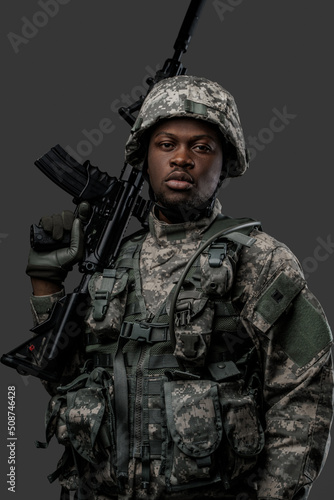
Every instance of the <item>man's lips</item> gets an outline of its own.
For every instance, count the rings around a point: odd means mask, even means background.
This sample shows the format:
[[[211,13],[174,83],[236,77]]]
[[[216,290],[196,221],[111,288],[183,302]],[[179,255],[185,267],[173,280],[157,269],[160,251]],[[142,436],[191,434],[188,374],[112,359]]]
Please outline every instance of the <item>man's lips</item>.
[[[165,181],[167,185],[170,189],[179,190],[187,190],[191,189],[191,188],[194,183],[194,181],[192,177],[186,172],[182,172],[176,171],[171,173],[166,177]]]

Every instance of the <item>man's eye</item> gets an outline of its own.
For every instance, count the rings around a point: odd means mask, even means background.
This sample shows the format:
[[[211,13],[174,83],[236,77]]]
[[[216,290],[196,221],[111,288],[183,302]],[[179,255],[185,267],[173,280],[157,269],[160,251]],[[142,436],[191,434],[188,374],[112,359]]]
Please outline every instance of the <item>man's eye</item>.
[[[195,145],[195,149],[196,149],[202,152],[210,151],[210,147],[206,145],[202,144],[197,144],[199,145]]]
[[[162,147],[164,149],[170,149],[172,146],[172,144],[168,142],[162,142],[161,144],[160,142],[160,147]]]

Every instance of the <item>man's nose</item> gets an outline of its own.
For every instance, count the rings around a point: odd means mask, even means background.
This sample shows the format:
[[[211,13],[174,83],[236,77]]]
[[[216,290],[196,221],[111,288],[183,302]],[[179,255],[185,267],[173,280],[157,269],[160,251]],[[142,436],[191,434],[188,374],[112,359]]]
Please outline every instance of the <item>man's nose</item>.
[[[173,155],[170,160],[170,164],[172,167],[179,166],[177,167],[188,168],[193,168],[194,166],[194,161],[192,157],[191,151],[186,147],[184,146],[180,146],[174,151],[174,155]]]

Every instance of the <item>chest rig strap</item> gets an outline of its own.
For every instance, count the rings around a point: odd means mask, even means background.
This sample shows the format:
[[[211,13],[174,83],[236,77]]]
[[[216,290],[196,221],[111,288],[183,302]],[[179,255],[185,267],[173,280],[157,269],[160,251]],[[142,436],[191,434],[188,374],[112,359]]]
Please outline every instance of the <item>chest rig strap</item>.
[[[117,454],[116,459],[116,465],[118,485],[120,492],[124,491],[124,485],[128,478],[128,466],[130,454],[129,414],[129,392],[125,362],[123,349],[129,339],[125,335],[120,335],[118,341],[117,349],[112,362],[114,370],[115,404]],[[145,236],[141,231],[125,244],[116,263],[116,270],[122,269],[126,269],[129,274],[131,273],[135,276],[135,280],[140,279],[139,272],[139,252]],[[140,303],[141,308],[143,308],[143,298]],[[125,327],[123,326],[121,332]]]
[[[158,324],[143,322],[138,323],[128,322],[123,322],[123,323],[120,335],[123,338],[127,340],[134,340],[140,342],[145,342],[149,344],[156,342],[166,342],[169,338],[168,327],[168,323],[164,323]]]
[[[213,268],[217,268],[221,267],[227,254],[228,243],[231,242],[235,243],[235,254],[237,254],[243,246],[249,247],[255,242],[255,238],[250,237],[249,234],[255,227],[260,227],[262,223],[249,219],[234,219],[219,215],[213,223],[203,235],[203,243],[188,262],[174,290],[169,311],[169,331],[174,351],[178,352],[182,352],[176,336],[175,328],[179,326],[180,314],[180,300],[189,275],[197,260],[204,251],[209,247],[208,251],[209,257],[209,266]],[[191,346],[197,345],[202,346],[203,355],[201,358],[197,352],[200,361],[194,360],[194,362],[202,362],[205,356],[205,348],[200,334],[192,335],[192,338],[186,339],[187,333],[183,332],[181,340],[188,351],[194,354],[194,350]],[[181,356],[181,359],[178,359],[180,367],[183,371],[188,371]],[[189,312],[187,318],[189,323]],[[189,341],[191,348],[189,351]],[[212,285],[217,285],[213,282]],[[188,359],[187,362],[192,361]]]
[[[144,343],[163,342],[170,339],[173,345],[175,313],[179,323],[187,323],[191,320],[188,306],[183,310],[177,310],[177,299],[185,294],[180,291],[192,266],[200,266],[194,263],[203,251],[211,245],[210,250],[211,264],[219,267],[224,260],[226,247],[222,248],[217,238],[228,236],[238,246],[246,245],[250,246],[254,240],[238,231],[245,229],[251,231],[254,226],[258,227],[259,223],[242,220],[241,226],[235,219],[223,218],[223,220],[213,224],[204,235],[204,243],[187,265],[183,274],[172,295],[173,302],[169,312],[169,323],[163,322],[159,323],[160,319],[154,319],[155,323],[149,323],[144,320],[143,304],[138,301],[144,301],[141,290],[139,263],[139,254],[143,238],[130,258],[128,251],[134,243],[133,240],[128,242],[128,250],[125,246],[124,255],[120,255],[119,264],[120,268],[124,262],[131,263],[128,269],[132,274],[133,290],[129,290],[128,299],[132,300],[134,305],[137,302],[138,306],[132,305],[130,310],[137,313],[133,316],[125,314],[124,320],[116,352],[113,359],[115,396],[117,455],[116,460],[118,481],[121,489],[128,476],[128,465],[130,453],[129,416],[129,392],[126,367],[123,350],[129,339]],[[198,290],[183,290],[191,294]],[[186,371],[183,365],[179,363],[181,370]],[[131,279],[128,286],[131,287]],[[191,345],[187,348],[191,351]],[[143,456],[143,467],[145,461]]]
[[[221,266],[225,257],[226,257],[227,253],[228,242],[220,241],[219,240],[212,243],[209,248],[209,266],[216,268]],[[250,247],[255,241],[255,239],[244,234],[236,232],[231,232],[227,237],[228,241],[231,241],[240,245]]]
[[[116,269],[104,269],[103,274],[102,282],[100,290],[96,291],[94,300],[92,302],[92,309],[93,319],[97,321],[101,321],[105,317],[108,306],[111,296],[112,291],[114,287],[116,278]]]

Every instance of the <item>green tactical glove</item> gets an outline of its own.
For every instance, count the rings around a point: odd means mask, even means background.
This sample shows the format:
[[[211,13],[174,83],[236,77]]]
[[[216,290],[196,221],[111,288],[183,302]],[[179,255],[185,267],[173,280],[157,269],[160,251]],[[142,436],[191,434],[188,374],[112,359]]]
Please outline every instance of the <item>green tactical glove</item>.
[[[30,277],[51,281],[59,284],[64,281],[68,273],[78,261],[82,259],[84,248],[84,235],[82,227],[82,223],[89,219],[90,211],[90,206],[87,202],[83,202],[78,207],[78,214],[77,219],[71,211],[64,211],[60,214],[56,214],[52,216],[42,217],[39,224],[46,232],[50,233],[55,241],[61,240],[65,230],[71,230],[70,246],[46,252],[37,252],[31,248],[29,254],[26,272]]]

